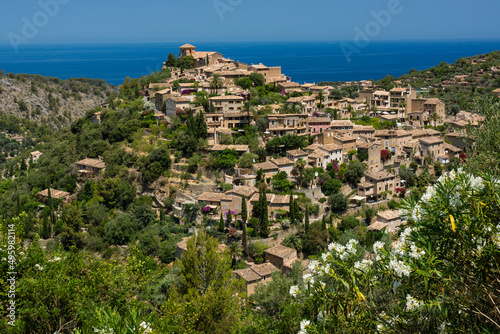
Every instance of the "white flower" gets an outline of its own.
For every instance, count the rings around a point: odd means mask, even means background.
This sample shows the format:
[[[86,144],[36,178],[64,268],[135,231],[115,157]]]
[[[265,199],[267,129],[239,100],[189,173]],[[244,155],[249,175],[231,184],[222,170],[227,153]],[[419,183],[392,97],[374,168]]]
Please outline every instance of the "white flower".
[[[328,254],[326,253],[322,253],[321,257],[322,257],[323,262],[326,262],[327,260],[327,258]]]
[[[308,333],[307,332],[307,327],[309,327],[310,323],[310,321],[308,320],[302,320],[300,323],[300,331],[297,333],[302,334]]]
[[[405,264],[404,261],[400,261],[394,258],[390,260],[389,265],[389,269],[391,269],[398,277],[409,276],[411,272],[411,267]]]
[[[436,191],[434,187],[430,186],[429,186],[424,194],[422,195],[421,200],[423,202],[428,202],[436,195]]]
[[[318,269],[320,264],[319,261],[315,260],[314,260],[310,261],[310,262],[308,266],[309,271],[313,273],[316,273]]]
[[[35,269],[39,270],[40,271],[41,271],[45,268],[39,265],[40,264],[35,264]]]
[[[421,257],[425,255],[425,251],[420,249],[419,248],[414,245],[416,244],[411,244],[411,248],[410,246],[411,251],[409,254],[409,256],[415,259],[419,259]]]
[[[408,294],[406,297],[407,302],[406,303],[406,307],[407,311],[411,312],[419,308],[419,307],[424,304],[415,299],[410,295]]]
[[[143,329],[145,334],[153,333],[152,332],[151,324],[149,323],[147,323],[143,321],[142,323],[141,321],[140,328]]]
[[[373,246],[373,250],[375,254],[379,254],[377,253],[384,248],[385,244],[383,242],[379,241],[378,241],[376,242],[375,242]]]
[[[354,239],[350,239],[346,245],[346,250],[351,254],[355,254],[356,252],[356,246],[358,243],[358,241]]]
[[[324,270],[325,274],[329,274],[331,267],[330,269],[330,265],[328,262],[324,268]]]
[[[62,259],[60,257],[56,257],[51,260],[48,260],[48,262],[54,262],[59,261]]]
[[[296,297],[299,292],[299,287],[297,286],[291,286],[289,292],[291,296]]]
[[[374,264],[373,263],[371,260],[367,260],[365,259],[361,261],[359,261],[354,263],[354,267],[357,271],[365,273],[365,272],[369,271],[370,267]]]
[[[420,204],[417,204],[414,208],[411,214],[411,219],[415,222],[417,222],[421,220],[422,218],[422,214],[423,212],[421,207]]]

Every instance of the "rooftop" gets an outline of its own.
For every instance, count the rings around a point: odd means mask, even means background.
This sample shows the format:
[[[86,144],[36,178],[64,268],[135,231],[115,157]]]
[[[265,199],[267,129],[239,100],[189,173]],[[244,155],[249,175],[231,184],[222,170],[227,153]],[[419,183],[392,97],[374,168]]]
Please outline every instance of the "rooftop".
[[[288,158],[284,157],[284,158],[275,159],[271,159],[270,161],[278,166],[289,165],[294,163],[293,161]]]
[[[306,155],[308,154],[304,151],[299,149],[295,150],[293,150],[287,151],[287,154],[289,154],[293,157],[307,156]]]
[[[56,199],[60,199],[65,197],[70,196],[70,193],[63,191],[50,188],[51,193],[51,197]],[[38,195],[45,197],[48,197],[48,189],[46,189],[39,192],[38,191]]]
[[[294,252],[296,255],[296,250],[293,249],[282,245],[277,245],[275,246],[270,248],[264,251],[266,253],[279,257],[284,258],[293,254]]]
[[[400,218],[400,214],[398,210],[386,210],[377,213],[377,216],[387,220],[391,220]]]
[[[388,171],[378,171],[376,172],[366,173],[366,176],[376,180],[382,180],[395,177],[396,176],[392,174],[387,172]]]
[[[105,164],[103,161],[95,159],[86,158],[75,163],[75,164],[80,165],[89,166],[94,168],[103,169],[105,168]]]

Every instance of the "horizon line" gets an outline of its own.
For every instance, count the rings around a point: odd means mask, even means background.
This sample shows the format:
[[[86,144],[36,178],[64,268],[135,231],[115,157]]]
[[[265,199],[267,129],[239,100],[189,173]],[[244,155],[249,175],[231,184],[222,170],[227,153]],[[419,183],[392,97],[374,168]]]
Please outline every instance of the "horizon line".
[[[189,38],[182,41],[177,40],[173,41],[124,42],[101,42],[53,42],[39,43],[33,42],[26,45],[22,45],[21,48],[31,45],[44,46],[83,45],[117,45],[158,44],[189,43]],[[211,44],[231,44],[254,43],[339,43],[352,42],[352,40],[332,40],[322,39],[320,40],[263,40],[241,41],[196,41],[190,40],[194,43]],[[474,41],[483,42],[487,41],[494,42],[500,42],[500,37],[496,38],[445,38],[423,39],[383,39],[370,41],[373,43],[396,42],[476,42]],[[11,46],[9,43],[0,43],[0,47]]]

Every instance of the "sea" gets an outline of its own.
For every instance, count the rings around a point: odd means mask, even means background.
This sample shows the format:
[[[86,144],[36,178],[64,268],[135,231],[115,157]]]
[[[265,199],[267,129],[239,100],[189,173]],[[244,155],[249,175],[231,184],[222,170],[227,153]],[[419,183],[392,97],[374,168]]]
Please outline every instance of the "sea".
[[[388,75],[397,77],[407,73],[412,69],[421,70],[435,66],[442,62],[451,63],[460,58],[487,53],[500,49],[500,40],[445,40],[443,41],[374,41],[356,45],[353,41],[291,42],[199,42],[185,41],[196,46],[198,51],[218,51],[228,58],[245,63],[262,63],[268,66],[282,66],[282,72],[295,82],[304,83],[317,83],[321,81],[341,81],[378,80]],[[178,56],[180,43],[167,43],[133,44],[79,44],[51,45],[29,44],[20,46],[18,52],[9,45],[0,45],[0,70],[7,72],[37,74],[65,79],[83,77],[101,79],[116,86],[120,85],[126,77],[137,78],[161,69],[162,65],[170,52]]]

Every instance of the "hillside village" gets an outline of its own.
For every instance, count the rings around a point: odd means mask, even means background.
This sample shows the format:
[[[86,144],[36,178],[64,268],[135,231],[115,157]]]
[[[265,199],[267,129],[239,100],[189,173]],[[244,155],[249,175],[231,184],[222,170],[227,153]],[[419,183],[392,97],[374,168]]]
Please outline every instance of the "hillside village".
[[[277,244],[265,252],[264,262],[273,264],[272,268],[266,267],[264,275],[259,273],[263,265],[247,262],[247,269],[236,270],[235,274],[245,279],[250,286],[269,277],[272,270],[291,270],[290,264],[298,260],[296,250],[279,245],[277,237],[287,235],[282,227],[296,224],[290,210],[298,196],[293,193],[301,193],[302,208],[311,205],[315,207],[313,220],[318,220],[332,212],[336,214],[366,206],[383,209],[389,202],[392,209],[396,209],[398,200],[410,195],[414,186],[426,184],[433,178],[439,177],[447,165],[459,163],[465,159],[467,150],[471,145],[466,133],[468,126],[478,126],[484,118],[478,114],[462,110],[453,116],[447,115],[445,102],[437,98],[424,97],[402,81],[396,82],[398,86],[385,90],[372,81],[348,82],[336,87],[311,83],[298,84],[281,72],[281,67],[269,67],[262,64],[245,64],[226,58],[218,52],[199,52],[191,44],[181,46],[178,60],[180,67],[164,62],[164,70],[171,71],[171,78],[151,84],[140,93],[144,102],[154,105],[153,119],[166,126],[172,123],[171,118],[189,113],[194,117],[202,113],[207,133],[205,155],[234,153],[235,163],[222,169],[218,180],[198,172],[198,176],[187,177],[185,187],[176,190],[172,205],[172,213],[181,223],[185,220],[186,212],[195,206],[201,209],[193,219],[200,224],[209,220],[213,221],[224,220],[224,227],[218,229],[241,237],[242,205],[246,205],[250,218],[256,205],[262,198],[262,187],[267,188],[265,196],[268,208],[269,232],[260,236],[274,235],[275,239],[269,245]],[[372,219],[367,219],[367,230],[377,232],[383,231],[395,233],[405,220],[400,218],[398,210],[380,210]],[[253,87],[258,85],[270,88],[279,96],[268,103],[255,105],[251,99]],[[232,139],[245,134],[249,127],[258,128],[258,145],[239,144]],[[291,145],[281,144],[270,154],[269,147],[280,137],[298,137],[297,143]],[[172,168],[186,172],[188,159],[172,156],[177,161]],[[97,172],[88,165],[100,163],[87,158],[87,167],[78,163],[80,174]],[[258,236],[253,230],[259,229],[261,222],[255,217],[247,223],[251,236]],[[334,97],[343,86],[349,88],[351,97],[338,98]],[[180,255],[187,245],[185,240],[178,244],[176,254]],[[292,255],[285,269],[283,257],[274,253]],[[268,150],[264,157],[254,153],[259,148]],[[100,112],[94,114],[93,122],[100,123]],[[269,260],[273,256],[280,258],[278,262]]]
[[[454,89],[475,88],[449,78],[457,73],[432,77],[437,68],[381,81],[296,83],[276,66],[240,63],[215,52],[197,51],[195,45],[181,45],[178,57],[170,53],[161,71],[136,79],[127,78],[115,93],[101,82],[82,82],[80,89],[93,91],[99,99],[92,98],[94,107],[60,131],[31,115],[31,104],[24,118],[0,111],[0,206],[4,222],[18,227],[19,246],[28,254],[20,259],[19,286],[36,300],[44,300],[48,292],[62,307],[49,313],[51,323],[67,323],[67,328],[92,327],[89,315],[113,300],[129,306],[136,302],[156,316],[149,318],[161,332],[169,332],[173,322],[180,333],[191,327],[208,328],[199,317],[201,308],[226,327],[220,332],[232,332],[235,323],[249,332],[264,332],[297,332],[300,325],[293,312],[307,312],[308,300],[297,298],[299,286],[305,293],[322,261],[325,275],[350,270],[335,278],[380,283],[374,275],[383,251],[389,277],[370,297],[371,284],[361,288],[368,298],[379,303],[379,311],[407,303],[406,291],[398,291],[394,282],[420,286],[427,282],[427,271],[415,270],[410,278],[406,263],[423,266],[423,249],[412,247],[403,252],[398,248],[411,232],[416,220],[401,210],[441,194],[447,203],[433,199],[437,214],[421,237],[440,246],[445,242],[454,245],[458,233],[471,233],[462,242],[477,242],[475,236],[485,232],[496,246],[499,227],[475,230],[463,228],[470,210],[448,209],[454,205],[474,205],[474,214],[498,224],[496,181],[465,176],[462,167],[500,174],[496,146],[499,134],[497,117],[484,117],[498,111],[500,73],[490,55],[472,57],[456,63],[471,65],[466,81],[484,80],[479,95],[486,103],[479,107],[465,100],[455,105]],[[204,265],[211,265],[218,274],[214,290],[193,297],[199,305],[192,312],[186,299],[191,293],[184,279]],[[47,313],[34,302],[22,309],[23,321],[36,327],[27,331],[44,332]],[[364,307],[364,296],[353,282],[342,295],[345,284],[338,285],[333,297]],[[455,189],[436,190],[438,185],[455,187],[457,180],[470,183],[457,200]],[[438,300],[441,296],[443,276],[431,267]],[[465,256],[460,271],[444,268],[461,279],[472,263]],[[41,83],[52,79],[17,77],[27,89],[29,81]],[[442,250],[447,261],[455,261],[462,248],[453,253]],[[468,251],[481,256],[490,256],[474,244]],[[364,325],[362,319],[353,325],[355,332]],[[74,297],[74,291],[82,291],[82,302]],[[335,265],[335,271],[327,272],[327,262]],[[64,105],[79,97],[71,93]],[[344,267],[344,254],[353,268]],[[183,317],[171,316],[182,309]],[[489,135],[477,134],[487,128]],[[483,191],[478,198],[472,191]],[[368,306],[367,318],[373,314]]]

